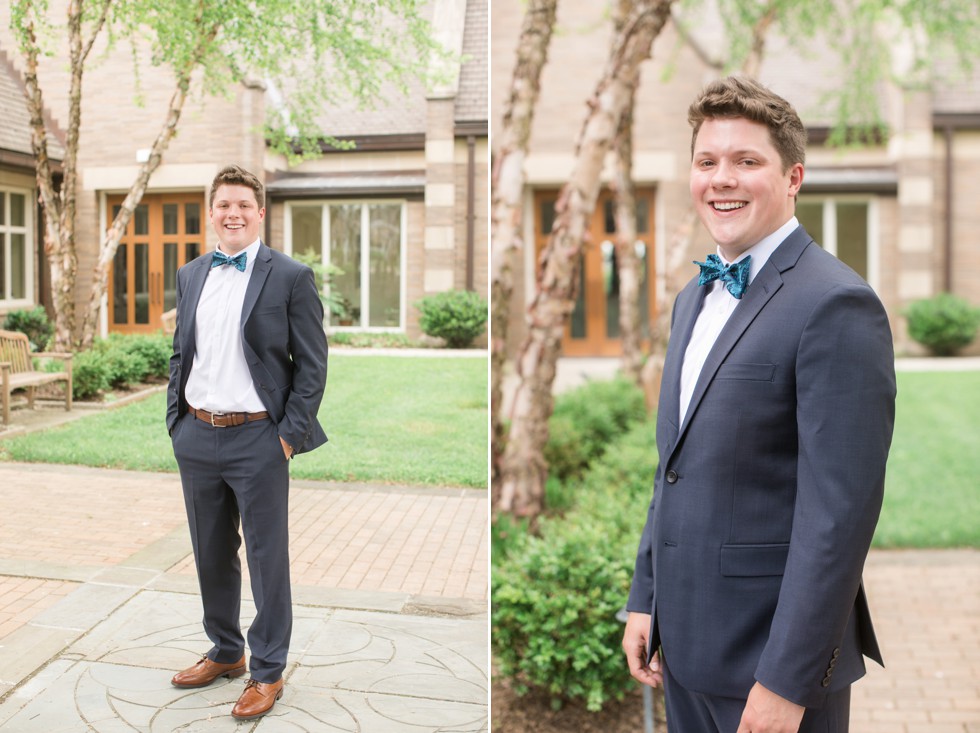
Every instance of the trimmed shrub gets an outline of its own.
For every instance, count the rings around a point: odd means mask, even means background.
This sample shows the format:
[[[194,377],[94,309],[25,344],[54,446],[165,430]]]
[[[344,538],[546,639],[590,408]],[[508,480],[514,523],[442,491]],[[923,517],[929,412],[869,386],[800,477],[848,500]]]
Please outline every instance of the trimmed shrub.
[[[140,354],[130,353],[121,348],[114,348],[110,347],[100,352],[110,384],[114,388],[125,388],[132,384],[142,381],[149,370],[149,366],[146,360]]]
[[[504,557],[495,554],[491,590],[492,646],[501,674],[510,678],[518,695],[533,689],[550,694],[554,708],[569,700],[580,700],[595,712],[611,699],[621,699],[634,685],[621,650],[623,627],[615,615],[625,605],[638,543],[647,514],[656,465],[655,425],[644,421],[611,445],[584,477],[576,508],[563,518],[541,519],[539,536],[516,536],[521,528],[511,522],[500,527],[507,532]]]
[[[18,310],[9,312],[4,321],[3,330],[17,331],[26,334],[30,343],[32,351],[44,351],[53,335],[54,328],[43,306],[39,305],[31,309]]]
[[[602,454],[608,445],[635,424],[647,418],[643,391],[632,382],[621,377],[613,380],[593,381],[557,397],[553,414],[549,422],[549,439],[544,451],[551,475],[563,480],[581,476],[588,465]]]
[[[447,291],[421,299],[414,305],[420,312],[420,328],[427,335],[444,339],[449,348],[467,348],[475,338],[483,333],[488,316],[488,306],[486,301],[474,292],[468,291]]]
[[[631,685],[625,662],[616,642],[622,637],[622,625],[614,618],[628,592],[632,562],[625,553],[609,553],[610,544],[601,527],[548,524],[545,537],[529,537],[520,552],[514,552],[493,574],[492,638],[501,675],[513,678],[515,692],[523,694],[533,687],[549,693],[556,708],[565,700],[583,699],[590,710],[599,710],[609,698],[620,698]]]
[[[141,381],[148,377],[165,378],[169,376],[170,358],[173,352],[172,338],[159,332],[158,334],[116,335],[110,337],[109,342],[113,348],[117,348],[129,355],[139,357],[146,365],[147,371],[135,381]]]
[[[549,437],[544,449],[544,456],[548,466],[549,476],[563,481],[581,476],[587,467],[591,457],[587,454],[585,446],[586,440],[583,429],[578,426],[570,416],[562,415],[553,415],[549,422]]]
[[[918,301],[910,305],[905,312],[908,321],[909,333],[912,338],[938,356],[950,356],[973,341],[980,326],[980,308],[974,308],[966,300],[948,293],[942,293],[932,298]]]
[[[73,399],[80,400],[93,397],[110,388],[109,374],[102,355],[95,351],[91,350],[75,354],[72,363],[72,387]]]

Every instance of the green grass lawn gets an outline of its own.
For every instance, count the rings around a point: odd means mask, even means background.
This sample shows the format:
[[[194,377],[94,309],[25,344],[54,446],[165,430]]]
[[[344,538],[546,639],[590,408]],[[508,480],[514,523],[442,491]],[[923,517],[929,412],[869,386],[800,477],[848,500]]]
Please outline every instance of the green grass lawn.
[[[918,373],[899,372],[898,377],[898,395],[895,433],[888,463],[884,503],[874,542],[876,547],[925,547],[980,546],[980,393],[980,372]]]
[[[326,392],[319,417],[331,441],[319,449],[297,457],[291,466],[291,475],[298,478],[487,487],[488,408],[487,403],[487,361],[481,358],[364,356],[331,354]],[[177,471],[165,425],[166,395],[161,393],[135,404],[96,414],[58,428],[0,441],[0,457],[15,461],[64,463],[155,471]]]

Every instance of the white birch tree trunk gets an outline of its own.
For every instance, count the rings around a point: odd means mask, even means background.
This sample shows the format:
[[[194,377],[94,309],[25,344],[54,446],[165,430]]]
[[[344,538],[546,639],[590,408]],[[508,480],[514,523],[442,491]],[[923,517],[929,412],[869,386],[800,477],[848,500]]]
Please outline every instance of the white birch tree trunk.
[[[531,0],[523,21],[509,98],[498,137],[499,146],[492,175],[491,282],[491,441],[492,505],[497,506],[499,493],[499,461],[503,453],[504,431],[501,413],[509,313],[512,305],[513,275],[522,246],[521,235],[521,198],[524,184],[523,165],[527,153],[535,106],[540,88],[540,74],[546,62],[552,32],[555,24],[557,0]]]
[[[543,252],[536,294],[528,310],[528,333],[517,362],[518,386],[511,415],[511,427],[501,466],[501,487],[498,508],[518,516],[536,516],[542,511],[547,466],[542,453],[548,436],[548,421],[553,409],[552,387],[565,324],[574,306],[582,250],[587,225],[595,207],[604,157],[611,147],[637,78],[640,63],[650,56],[652,44],[666,22],[672,0],[636,0],[631,6],[621,32],[614,34],[609,60],[602,77],[588,103],[590,110],[578,140],[571,178],[562,190],[556,205],[556,224]]]

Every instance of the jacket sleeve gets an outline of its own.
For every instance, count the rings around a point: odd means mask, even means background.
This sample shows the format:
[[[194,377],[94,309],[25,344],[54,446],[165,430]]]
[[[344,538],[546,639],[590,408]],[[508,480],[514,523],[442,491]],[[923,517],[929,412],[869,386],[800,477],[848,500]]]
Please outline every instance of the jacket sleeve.
[[[293,282],[288,303],[288,319],[290,354],[293,364],[292,382],[284,410],[284,416],[278,427],[280,436],[298,453],[302,452],[315,425],[326,382],[328,346],[323,326],[323,308],[311,269],[304,266],[298,273]]]
[[[891,334],[884,309],[870,287],[863,284],[838,284],[825,293],[812,309],[802,333],[796,367],[798,441],[797,495],[788,557],[770,635],[757,667],[756,680],[778,694],[806,707],[819,707],[825,698],[837,653],[861,583],[861,575],[882,504],[886,463],[894,422],[896,388]]]

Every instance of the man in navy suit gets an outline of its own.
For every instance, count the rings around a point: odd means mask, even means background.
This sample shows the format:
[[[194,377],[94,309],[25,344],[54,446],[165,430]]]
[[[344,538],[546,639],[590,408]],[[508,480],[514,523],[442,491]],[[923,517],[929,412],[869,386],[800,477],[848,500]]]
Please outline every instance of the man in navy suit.
[[[791,104],[752,80],[729,78],[710,84],[688,110],[693,129],[690,191],[700,219],[718,247],[676,299],[656,422],[659,462],[653,498],[637,556],[623,645],[633,677],[650,686],[664,684],[670,733],[844,733],[848,728],[850,685],[865,673],[863,655],[882,662],[862,585],[862,571],[880,510],[894,419],[895,377],[891,333],[883,306],[866,282],[814,242],[794,217],[795,200],[804,176],[805,129]]]
[[[219,241],[217,249],[180,268],[177,279],[177,321],[168,392],[167,424],[179,468],[204,609],[204,629],[213,646],[197,664],[176,674],[171,683],[180,688],[205,687],[220,677],[237,677],[245,673],[245,640],[240,629],[241,580],[239,524],[243,529],[256,613],[248,633],[250,678],[231,715],[244,721],[265,715],[281,696],[292,622],[288,545],[288,461],[296,454],[314,449],[327,441],[317,416],[325,385],[327,365],[327,344],[322,324],[323,310],[312,270],[260,242],[260,228],[265,215],[263,187],[256,177],[236,165],[220,170],[210,189],[209,215]]]

